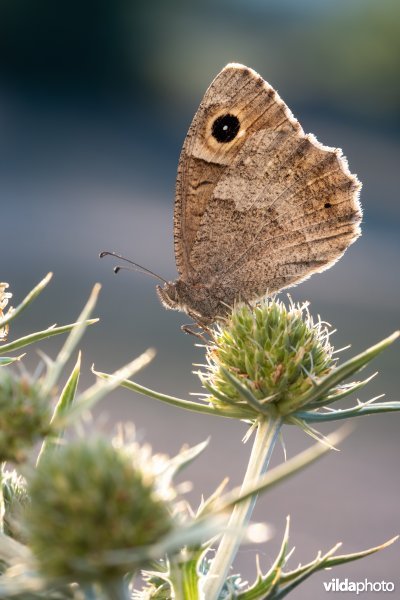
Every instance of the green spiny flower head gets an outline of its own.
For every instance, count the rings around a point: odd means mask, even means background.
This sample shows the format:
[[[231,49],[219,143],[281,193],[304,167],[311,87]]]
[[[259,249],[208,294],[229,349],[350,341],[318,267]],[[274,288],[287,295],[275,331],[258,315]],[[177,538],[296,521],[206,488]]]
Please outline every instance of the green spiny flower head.
[[[232,381],[232,377],[249,391],[255,399],[278,414],[287,414],[281,408],[286,405],[292,405],[296,398],[302,397],[313,385],[313,381],[329,372],[334,365],[328,327],[319,320],[315,323],[308,311],[307,304],[294,304],[291,299],[288,307],[282,302],[275,299],[267,299],[254,306],[240,305],[235,308],[225,324],[217,326],[211,343],[207,348],[207,373],[200,373],[203,383],[211,394],[208,400],[216,407],[228,410],[242,406],[243,416],[251,419],[258,415],[257,407],[247,404]]]
[[[28,452],[37,441],[50,432],[51,406],[49,395],[43,393],[40,382],[32,381],[25,375],[15,375],[9,370],[2,368],[0,372],[0,462],[7,461],[20,463],[26,460]]]
[[[155,473],[149,466],[149,460],[140,468],[140,457],[131,455],[132,446],[116,447],[100,437],[88,440],[78,440],[44,455],[31,479],[28,489],[31,497],[31,503],[26,515],[26,525],[29,543],[37,560],[40,571],[48,578],[66,577],[75,580],[108,578],[124,574],[129,568],[107,562],[107,552],[131,550],[154,544],[174,526],[169,507],[156,486]]]

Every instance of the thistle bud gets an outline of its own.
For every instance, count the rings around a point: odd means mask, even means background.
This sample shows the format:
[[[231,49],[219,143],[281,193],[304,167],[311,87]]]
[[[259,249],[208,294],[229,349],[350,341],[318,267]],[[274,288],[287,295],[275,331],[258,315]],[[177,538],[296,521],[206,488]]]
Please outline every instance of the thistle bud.
[[[39,569],[48,578],[64,577],[77,581],[87,579],[106,579],[123,575],[128,567],[106,562],[107,553],[117,550],[132,550],[153,544],[171,529],[173,524],[168,505],[157,492],[155,478],[149,470],[142,471],[135,458],[125,449],[116,447],[100,437],[87,441],[76,441],[47,454],[43,457],[30,482],[29,489],[31,503],[26,518],[29,543],[37,560]]]
[[[0,461],[9,461],[20,463],[26,460],[28,451],[33,447],[35,443],[46,435],[50,430],[51,409],[49,397],[42,392],[42,388],[39,382],[32,381],[26,376],[17,376],[5,369],[0,369]]]
[[[236,408],[243,407],[243,418],[251,419],[260,415],[257,406],[269,409],[277,414],[286,414],[280,408],[281,403],[295,405],[295,399],[301,397],[313,386],[316,379],[327,374],[334,366],[332,355],[333,349],[329,341],[329,331],[327,325],[319,321],[315,322],[308,311],[307,304],[295,304],[291,301],[287,308],[283,302],[273,299],[267,299],[254,306],[240,305],[235,308],[225,324],[217,326],[211,343],[207,348],[207,363],[206,372],[200,374],[203,382],[209,391],[214,392],[208,399],[216,408],[229,410],[233,402]],[[238,388],[241,384],[255,399],[253,404],[246,402]]]

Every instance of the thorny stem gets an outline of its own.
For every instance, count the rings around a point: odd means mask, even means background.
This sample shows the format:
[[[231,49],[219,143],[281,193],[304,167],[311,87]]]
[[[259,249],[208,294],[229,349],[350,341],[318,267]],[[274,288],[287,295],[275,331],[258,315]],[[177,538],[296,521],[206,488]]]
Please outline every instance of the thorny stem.
[[[169,577],[172,587],[174,600],[199,600],[198,587],[198,581],[199,577],[196,569],[186,555],[186,558],[183,551],[181,553],[180,559],[174,559],[172,556],[170,563],[170,572]]]
[[[224,534],[203,585],[203,598],[210,600],[217,600],[234,559],[243,536],[245,527],[250,519],[257,497],[254,496],[247,501],[235,506],[233,510],[227,527],[228,531]],[[244,492],[250,485],[254,485],[267,470],[270,458],[278,436],[282,422],[280,418],[269,417],[268,419],[263,418],[259,420],[255,438],[245,476],[240,490]]]

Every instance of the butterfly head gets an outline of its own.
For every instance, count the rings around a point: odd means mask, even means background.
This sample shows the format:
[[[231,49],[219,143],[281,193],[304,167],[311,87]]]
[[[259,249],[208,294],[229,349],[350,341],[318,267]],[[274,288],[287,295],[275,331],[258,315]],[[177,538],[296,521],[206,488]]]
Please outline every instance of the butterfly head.
[[[195,310],[209,301],[209,292],[206,286],[196,286],[191,282],[185,282],[179,279],[174,282],[167,282],[162,286],[157,286],[157,293],[163,305],[167,308],[174,310],[180,310],[185,312],[190,315],[195,314],[200,317],[208,311],[200,310]]]
[[[221,305],[217,288],[192,281],[185,281],[178,279],[174,282],[169,282],[162,286],[157,286],[157,293],[164,307],[185,312],[201,327],[208,326],[218,319],[218,315],[226,312],[226,306]]]
[[[167,308],[174,310],[181,310],[181,304],[178,293],[177,288],[175,283],[171,282],[166,282],[163,286],[157,285],[156,287],[157,293],[160,299],[162,304]]]

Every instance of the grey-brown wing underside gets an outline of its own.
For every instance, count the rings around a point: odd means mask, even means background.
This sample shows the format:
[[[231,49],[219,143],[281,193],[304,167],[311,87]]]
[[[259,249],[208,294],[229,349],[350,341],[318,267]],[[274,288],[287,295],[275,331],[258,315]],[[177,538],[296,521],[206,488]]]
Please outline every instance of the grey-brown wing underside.
[[[199,279],[210,285],[219,284],[231,290],[231,300],[240,295],[248,300],[294,284],[310,276],[313,272],[322,271],[335,262],[358,236],[361,210],[358,200],[360,185],[355,176],[348,171],[347,164],[340,151],[322,146],[313,136],[294,131],[263,129],[248,137],[234,160],[225,171],[216,186],[203,214],[190,255],[190,263]]]
[[[203,261],[199,253],[200,248],[198,244],[194,255],[194,246],[200,229],[209,218],[211,210],[219,208],[215,203],[215,189],[219,182],[231,180],[232,166],[246,144],[253,141],[253,134],[261,130],[282,131],[294,133],[302,133],[301,127],[274,89],[252,70],[238,64],[230,64],[219,73],[208,89],[190,126],[179,160],[174,217],[174,240],[176,264],[182,280],[186,280],[201,270]],[[212,127],[218,117],[225,114],[235,115],[240,121],[240,129],[238,135],[229,143],[219,143],[212,134]],[[246,185],[246,181],[240,181],[240,186]]]

